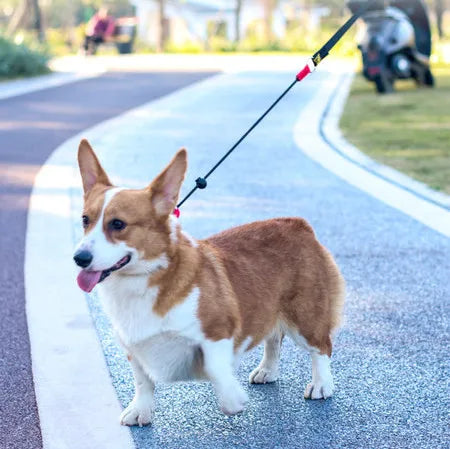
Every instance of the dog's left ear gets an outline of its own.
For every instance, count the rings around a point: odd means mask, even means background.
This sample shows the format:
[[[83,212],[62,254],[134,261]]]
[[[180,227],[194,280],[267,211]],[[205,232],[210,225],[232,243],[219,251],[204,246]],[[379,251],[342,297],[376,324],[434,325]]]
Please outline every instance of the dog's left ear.
[[[182,183],[184,179],[187,168],[187,153],[185,149],[180,149],[168,165],[149,186],[153,206],[157,215],[162,216],[167,216],[172,213],[176,205]]]
[[[84,193],[87,195],[93,187],[97,183],[107,186],[111,186],[112,184],[97,158],[90,144],[86,139],[82,139],[79,146],[78,155],[78,162],[84,190]]]

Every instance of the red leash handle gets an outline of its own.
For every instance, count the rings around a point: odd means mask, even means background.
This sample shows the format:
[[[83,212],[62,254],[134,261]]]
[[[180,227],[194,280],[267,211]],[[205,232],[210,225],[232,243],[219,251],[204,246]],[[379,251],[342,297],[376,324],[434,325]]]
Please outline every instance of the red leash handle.
[[[305,66],[296,76],[297,81],[301,81],[308,75],[314,71],[316,66],[315,65],[312,59],[310,59]]]

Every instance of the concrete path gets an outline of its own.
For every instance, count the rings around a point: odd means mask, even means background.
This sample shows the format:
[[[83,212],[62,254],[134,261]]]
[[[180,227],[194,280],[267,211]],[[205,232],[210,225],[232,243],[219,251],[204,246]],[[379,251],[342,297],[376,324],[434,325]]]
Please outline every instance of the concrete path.
[[[108,73],[96,78],[72,82],[79,77],[61,75],[1,84],[0,91],[0,125],[0,224],[3,230],[0,236],[0,244],[2,259],[0,274],[0,305],[2,312],[0,331],[0,399],[1,405],[0,434],[0,448],[23,448],[38,449],[42,445],[31,370],[30,352],[25,312],[25,300],[23,268],[29,197],[36,174],[54,149],[74,134],[97,123],[205,77],[208,73],[163,73],[151,74],[143,73]],[[52,265],[52,260],[46,260],[46,254],[41,254],[41,262]],[[50,87],[69,82],[73,83],[58,87]],[[16,94],[33,91],[24,95]]]
[[[248,386],[247,376],[261,358],[261,347],[246,356],[239,371],[239,378],[251,397],[248,408],[241,416],[225,417],[218,410],[210,386],[205,384],[158,385],[156,418],[152,427],[132,429],[132,435],[137,448],[354,448],[448,448],[448,287],[450,241],[446,237],[332,174],[302,153],[301,126],[297,121],[307,106],[311,108],[340,82],[339,75],[324,68],[296,87],[245,143],[213,176],[206,191],[199,192],[182,207],[182,224],[193,236],[200,238],[234,225],[275,216],[297,215],[305,217],[315,228],[319,238],[334,254],[348,283],[345,326],[336,339],[333,366],[337,388],[335,396],[327,401],[303,401],[302,392],[311,375],[308,358],[287,341],[283,345],[280,381],[272,385]],[[181,145],[190,151],[190,166],[183,192],[190,190],[195,178],[207,170],[292,79],[292,72],[248,72],[219,76],[190,87],[86,132],[113,181],[132,186],[144,185],[152,179]],[[131,373],[94,294],[87,299],[119,400],[125,406],[133,395]],[[61,242],[69,248],[80,236],[81,194],[77,177],[64,188],[64,201],[71,197],[71,216],[59,216],[73,231],[72,242]],[[67,167],[73,174],[77,137],[58,148],[52,157],[51,166]],[[59,281],[67,290],[76,289],[72,271],[61,272]],[[39,300],[39,282],[34,281],[34,300]],[[312,124],[305,121],[303,132],[310,135]],[[39,212],[41,221],[45,219],[45,200]],[[42,185],[34,187],[41,193]]]

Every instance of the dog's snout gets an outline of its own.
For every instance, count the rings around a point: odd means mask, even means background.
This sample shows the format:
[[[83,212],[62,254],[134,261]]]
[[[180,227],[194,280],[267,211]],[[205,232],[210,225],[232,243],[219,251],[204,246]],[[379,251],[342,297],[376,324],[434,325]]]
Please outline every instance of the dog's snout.
[[[88,267],[92,261],[93,257],[91,252],[86,250],[81,250],[76,252],[73,258],[76,264],[81,267],[84,268]]]

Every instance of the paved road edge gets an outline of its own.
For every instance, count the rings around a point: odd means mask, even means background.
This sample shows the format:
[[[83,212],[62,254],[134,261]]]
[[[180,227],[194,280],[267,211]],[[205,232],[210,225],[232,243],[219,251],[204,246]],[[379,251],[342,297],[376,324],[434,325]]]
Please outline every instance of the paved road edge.
[[[96,67],[88,71],[82,71],[70,73],[57,72],[25,79],[0,82],[0,100],[6,99],[38,91],[61,86],[86,79],[96,77],[105,73],[105,69],[100,67]]]
[[[71,139],[55,151],[37,175],[30,200],[26,241],[25,274],[26,310],[31,349],[32,367],[44,449],[73,449],[77,448],[94,449],[102,447],[126,449],[134,447],[129,431],[119,425],[118,420],[121,408],[110,379],[109,373],[84,295],[76,286],[76,271],[72,261],[73,241],[71,222],[71,205],[69,193],[75,178],[73,163],[67,158],[69,148],[72,155],[78,139]],[[52,245],[48,245],[49,238],[43,236],[51,236]]]
[[[450,212],[447,207],[448,197],[433,191],[422,184],[390,168],[377,163],[363,154],[344,140],[338,128],[339,118],[348,95],[352,78],[352,74],[345,74],[330,74],[330,79],[324,85],[325,92],[316,99],[313,104],[300,115],[294,127],[294,139],[297,145],[302,152],[331,172],[345,180],[352,185],[394,208],[399,210],[427,226],[450,238]]]

